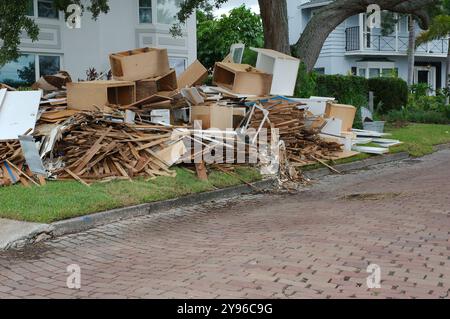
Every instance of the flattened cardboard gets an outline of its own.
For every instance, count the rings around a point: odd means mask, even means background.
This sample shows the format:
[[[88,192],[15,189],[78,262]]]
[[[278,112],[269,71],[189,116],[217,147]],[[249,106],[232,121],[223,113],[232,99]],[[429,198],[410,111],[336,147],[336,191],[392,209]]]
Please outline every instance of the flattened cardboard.
[[[156,94],[159,92],[169,92],[177,90],[178,86],[176,74],[175,70],[171,70],[170,72],[164,75],[158,77],[152,78],[136,81],[136,99],[141,100],[145,98]]]
[[[0,106],[0,140],[17,140],[19,135],[22,135],[31,129],[30,133],[34,132],[41,96],[41,91],[7,91],[3,88],[0,92],[0,103],[3,95],[3,100]]]
[[[337,118],[342,120],[342,131],[351,131],[352,129],[356,113],[356,108],[350,105],[338,104],[328,103],[326,107],[325,116],[327,118]]]
[[[115,80],[128,81],[136,81],[161,76],[170,72],[169,62],[168,58],[167,49],[157,48],[150,48],[146,48],[138,49],[111,54],[110,57],[111,71]]]
[[[208,72],[206,68],[197,60],[189,66],[178,78],[178,86],[179,88],[183,88],[195,86],[200,85],[206,80],[208,76]]]
[[[126,105],[133,104],[136,100],[136,94],[135,83],[126,81],[89,81],[85,82],[67,83],[67,94],[68,108],[74,110],[93,111],[98,110],[97,106],[100,110],[104,110],[108,105]]]
[[[246,64],[225,63],[219,62],[215,65],[213,77],[213,83],[219,86],[230,90],[234,93],[243,94],[253,94],[259,96],[266,96],[270,94],[272,82],[272,75],[264,72]]]
[[[229,107],[219,106],[215,104],[210,105],[199,105],[191,107],[191,122],[198,121],[202,121],[202,129],[208,129],[212,128],[221,130],[232,129],[233,127],[233,108]]]

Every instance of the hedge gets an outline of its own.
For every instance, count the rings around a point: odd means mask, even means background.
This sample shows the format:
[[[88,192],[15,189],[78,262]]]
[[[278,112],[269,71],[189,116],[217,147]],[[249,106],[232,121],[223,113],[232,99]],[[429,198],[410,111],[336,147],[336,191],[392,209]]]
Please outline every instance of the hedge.
[[[386,113],[391,110],[397,110],[407,105],[408,99],[408,87],[407,83],[403,80],[399,78],[383,77],[378,78],[372,78],[368,80],[369,90],[370,91],[374,92],[374,105],[379,108],[378,111],[384,113]]]
[[[357,76],[331,75],[317,75],[316,82],[316,92],[318,96],[333,97],[337,99],[341,103],[354,105],[359,107],[367,104],[368,90],[368,82],[365,78]]]

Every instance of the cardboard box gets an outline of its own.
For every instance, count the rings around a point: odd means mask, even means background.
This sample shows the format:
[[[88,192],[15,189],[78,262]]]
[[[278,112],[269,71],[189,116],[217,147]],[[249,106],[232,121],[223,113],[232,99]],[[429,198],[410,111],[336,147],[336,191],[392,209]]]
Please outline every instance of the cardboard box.
[[[208,72],[206,68],[197,60],[189,66],[178,78],[178,86],[181,90],[183,88],[190,87],[200,85],[206,80],[208,76]]]
[[[105,106],[112,105],[129,105],[136,102],[136,96],[135,83],[126,81],[87,81],[85,82],[75,82],[67,84],[67,101],[69,109],[91,111],[97,110],[96,106],[101,110],[105,109]]]
[[[217,104],[212,104],[210,105],[199,105],[191,107],[191,122],[198,121],[202,121],[202,129],[207,129],[212,128],[222,130],[233,129],[233,107],[218,106]]]
[[[273,50],[261,48],[252,48],[250,49],[258,53],[256,68],[265,72],[273,75],[273,79],[270,93],[273,95],[293,96],[295,89],[300,62],[300,60],[291,56]]]
[[[176,74],[175,70],[171,70],[170,72],[164,75],[157,77],[136,81],[136,98],[138,101],[150,96],[154,95],[160,92],[172,91],[177,90],[178,87]]]
[[[270,94],[273,76],[257,69],[249,65],[243,64],[227,63],[217,62],[214,69],[213,82],[214,84],[230,90],[235,93],[256,95],[261,96],[266,96]]]
[[[110,55],[110,61],[112,74],[115,80],[132,81],[136,81],[161,76],[170,72],[169,62],[168,58],[167,49],[153,48],[144,48],[116,53]]]
[[[356,113],[356,107],[350,105],[338,104],[328,103],[326,107],[325,114],[325,118],[336,118],[342,120],[342,131],[351,131],[354,121]]]

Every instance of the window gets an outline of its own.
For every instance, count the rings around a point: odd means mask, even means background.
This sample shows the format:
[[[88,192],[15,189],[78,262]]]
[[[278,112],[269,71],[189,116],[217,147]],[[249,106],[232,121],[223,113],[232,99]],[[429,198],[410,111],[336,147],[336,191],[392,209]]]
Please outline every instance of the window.
[[[39,62],[39,66],[40,76],[51,75],[56,74],[59,70],[60,72],[60,57],[58,56],[46,56],[40,55],[39,57],[38,55]]]
[[[139,0],[139,23],[143,24],[148,23],[152,23],[152,0]]]
[[[28,0],[28,8],[27,15],[33,17],[45,18],[50,19],[59,19],[59,13],[57,9],[53,6],[53,1],[51,0]],[[36,9],[37,6],[37,11]]]
[[[10,62],[0,68],[0,82],[7,84],[14,87],[22,87],[31,86],[40,76],[55,74],[60,70],[61,60],[60,56],[39,55],[33,54],[23,54],[16,61]]]
[[[376,68],[370,68],[369,71],[369,78],[373,78],[381,76],[380,75],[380,69]]]
[[[183,73],[186,69],[186,58],[173,57],[169,57],[169,62],[170,68],[172,68],[176,70],[176,74],[179,75]]]
[[[366,69],[362,68],[360,68],[358,74],[358,75],[362,77],[366,77]]]
[[[183,0],[157,0],[157,22],[161,24],[168,24],[170,25],[176,22],[177,20],[176,16],[179,10],[181,4]]]
[[[318,74],[323,74],[321,75],[325,74],[325,68],[321,67],[319,68],[314,68],[314,71]]]
[[[37,1],[38,7],[38,17],[42,18],[57,19],[59,18],[59,12],[57,11],[53,5],[53,1],[51,0],[39,0]]]

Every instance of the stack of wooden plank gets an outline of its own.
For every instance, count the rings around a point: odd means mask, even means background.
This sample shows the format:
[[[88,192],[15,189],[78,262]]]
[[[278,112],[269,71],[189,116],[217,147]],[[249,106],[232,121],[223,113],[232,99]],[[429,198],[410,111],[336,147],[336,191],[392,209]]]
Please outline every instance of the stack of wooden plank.
[[[321,139],[318,135],[319,131],[312,129],[307,129],[305,125],[305,111],[301,108],[302,104],[288,100],[280,99],[274,99],[261,104],[262,107],[269,112],[268,120],[263,127],[269,129],[268,134],[270,137],[270,129],[278,129],[279,133],[279,139],[284,141],[288,160],[295,166],[299,166],[318,161],[322,159],[328,159],[337,153],[342,151],[342,145],[334,142],[328,142]],[[255,129],[259,128],[264,118],[263,111],[256,109],[250,125]]]
[[[83,113],[74,116],[72,123],[66,129],[62,140],[55,145],[54,154],[60,154],[65,167],[56,172],[58,179],[75,179],[84,184],[102,180],[125,179],[141,176],[145,177],[168,176],[173,176],[174,172],[169,170],[168,165],[157,154],[159,149],[164,147],[165,143],[170,141],[172,129],[163,126],[139,124],[129,126],[122,123],[114,123],[106,121],[101,113]]]

